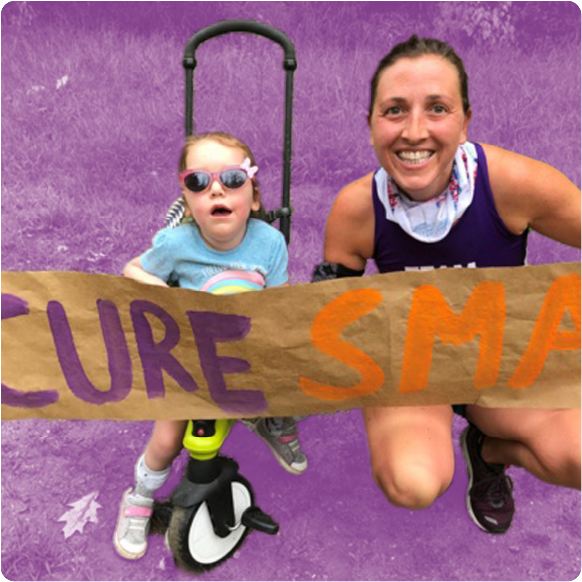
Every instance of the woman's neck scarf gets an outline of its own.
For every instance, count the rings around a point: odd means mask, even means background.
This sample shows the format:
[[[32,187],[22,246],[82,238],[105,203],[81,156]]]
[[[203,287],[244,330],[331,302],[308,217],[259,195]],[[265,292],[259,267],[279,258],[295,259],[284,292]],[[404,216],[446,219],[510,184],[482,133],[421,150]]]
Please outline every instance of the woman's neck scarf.
[[[375,179],[378,196],[386,211],[386,219],[396,223],[410,236],[422,242],[430,243],[439,241],[446,237],[453,226],[471,204],[474,194],[477,171],[477,153],[474,144],[466,142],[458,147],[453,164],[451,179],[446,189],[439,195],[425,202],[417,202],[412,200],[405,194],[400,192],[397,185],[382,167],[375,175]]]

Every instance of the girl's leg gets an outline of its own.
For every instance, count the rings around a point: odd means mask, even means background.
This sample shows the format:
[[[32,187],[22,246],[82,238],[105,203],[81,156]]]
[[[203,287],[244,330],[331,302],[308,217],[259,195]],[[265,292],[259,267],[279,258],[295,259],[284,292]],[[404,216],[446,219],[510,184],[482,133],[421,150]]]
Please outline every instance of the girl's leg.
[[[161,487],[170,474],[172,462],[181,451],[183,437],[188,421],[156,421],[153,433],[144,453],[139,459],[136,465],[136,483],[133,494],[152,499],[155,491]]]
[[[454,457],[452,441],[452,426],[453,412],[451,406],[417,407],[363,408],[363,416],[367,432],[371,459],[372,473],[375,481],[392,504],[413,509],[422,509],[431,505],[450,485],[454,471]]]
[[[152,436],[147,446],[145,453],[145,461],[147,466],[153,471],[161,471],[167,468],[179,454],[181,450],[183,437],[187,426],[187,421],[156,421]]]
[[[145,452],[138,460],[135,471],[135,487],[125,492],[122,501],[118,520],[114,536],[114,543],[119,555],[129,559],[136,559],[142,557],[146,552],[149,523],[153,507],[153,497],[156,490],[163,485],[170,473],[172,462],[181,450],[183,436],[187,425],[187,421],[157,421],[153,433]]]

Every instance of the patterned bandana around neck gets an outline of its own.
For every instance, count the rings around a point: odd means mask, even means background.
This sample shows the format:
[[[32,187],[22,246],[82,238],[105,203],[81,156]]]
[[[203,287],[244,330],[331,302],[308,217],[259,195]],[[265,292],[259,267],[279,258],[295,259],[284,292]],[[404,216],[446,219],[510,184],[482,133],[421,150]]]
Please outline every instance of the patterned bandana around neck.
[[[454,160],[451,180],[445,191],[438,196],[425,202],[415,202],[399,191],[396,184],[382,167],[375,175],[375,179],[378,196],[386,211],[386,219],[397,223],[410,236],[422,242],[430,243],[439,241],[446,237],[454,224],[471,204],[473,197],[477,172],[477,154],[475,146],[468,141],[458,147]]]

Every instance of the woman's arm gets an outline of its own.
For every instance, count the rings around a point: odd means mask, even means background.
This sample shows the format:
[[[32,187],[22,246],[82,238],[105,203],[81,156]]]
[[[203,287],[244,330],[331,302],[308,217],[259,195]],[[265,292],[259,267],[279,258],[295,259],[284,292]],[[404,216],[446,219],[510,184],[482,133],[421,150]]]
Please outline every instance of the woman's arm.
[[[161,286],[168,287],[167,283],[161,279],[145,271],[143,268],[139,256],[130,261],[125,267],[123,271],[123,275],[136,280],[142,283]]]
[[[581,192],[566,176],[548,164],[490,145],[483,145],[488,165],[490,182],[498,212],[509,230],[516,234],[520,234],[528,227],[547,237],[567,245],[580,248],[581,226]]]
[[[373,174],[369,174],[341,190],[334,203],[327,220],[324,247],[324,260],[330,263],[336,263],[359,272],[364,269],[368,258],[372,257],[374,242],[374,229],[375,223],[372,196],[372,184]]]

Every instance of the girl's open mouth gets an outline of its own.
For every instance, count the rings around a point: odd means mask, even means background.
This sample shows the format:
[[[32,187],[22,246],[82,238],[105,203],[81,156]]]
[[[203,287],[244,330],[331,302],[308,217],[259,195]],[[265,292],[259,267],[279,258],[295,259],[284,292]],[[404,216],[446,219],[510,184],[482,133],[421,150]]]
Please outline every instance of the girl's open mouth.
[[[211,215],[214,216],[220,217],[229,216],[232,212],[233,211],[224,206],[215,206],[211,208]]]

